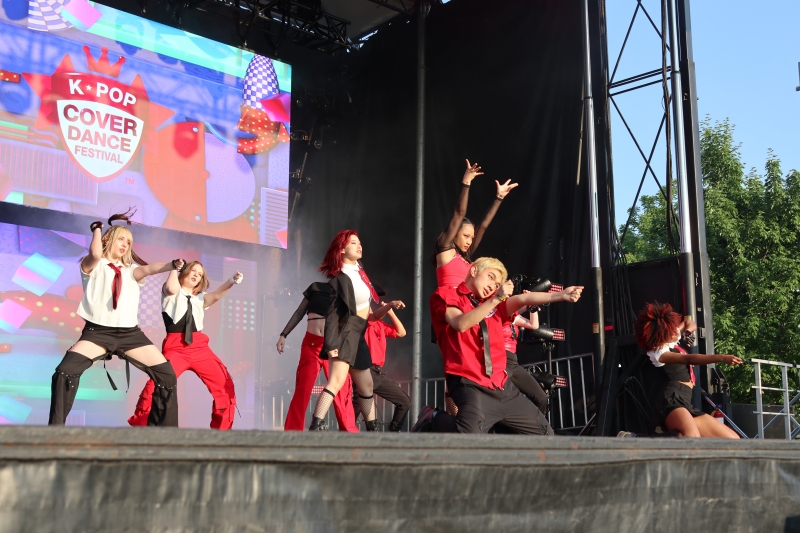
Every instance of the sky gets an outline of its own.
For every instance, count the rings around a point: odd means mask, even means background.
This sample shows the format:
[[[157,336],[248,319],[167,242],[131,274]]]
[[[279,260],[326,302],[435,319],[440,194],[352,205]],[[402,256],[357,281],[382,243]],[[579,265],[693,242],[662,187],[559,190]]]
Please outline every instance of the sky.
[[[690,9],[700,118],[710,117],[712,121],[729,120],[735,126],[734,140],[741,145],[742,160],[748,172],[753,166],[762,175],[769,148],[781,161],[784,174],[791,169],[800,169],[800,101],[798,65],[800,61],[800,0],[691,0]],[[615,205],[617,226],[624,224],[645,167],[641,157],[617,112],[611,107],[612,148],[614,165]],[[616,96],[618,106],[646,153],[650,151],[663,111],[660,84]],[[619,80],[661,67],[661,40],[641,12],[637,17],[614,79]],[[636,0],[606,0],[609,61],[613,68],[636,5]],[[652,167],[663,185],[665,174],[665,147],[663,139],[656,149]],[[641,0],[656,25],[660,25],[660,0]],[[654,194],[658,190],[654,178],[647,176],[641,194]]]

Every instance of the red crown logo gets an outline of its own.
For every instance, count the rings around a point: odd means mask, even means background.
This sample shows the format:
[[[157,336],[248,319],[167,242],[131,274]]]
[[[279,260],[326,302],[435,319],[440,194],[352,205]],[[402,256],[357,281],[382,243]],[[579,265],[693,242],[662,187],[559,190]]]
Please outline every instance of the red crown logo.
[[[95,60],[88,46],[83,46],[83,50],[87,57],[88,69],[95,72],[116,78],[118,77],[122,66],[125,62],[125,58],[121,55],[114,65],[111,65],[108,58],[108,50],[105,46],[101,48],[101,55],[99,60]]]

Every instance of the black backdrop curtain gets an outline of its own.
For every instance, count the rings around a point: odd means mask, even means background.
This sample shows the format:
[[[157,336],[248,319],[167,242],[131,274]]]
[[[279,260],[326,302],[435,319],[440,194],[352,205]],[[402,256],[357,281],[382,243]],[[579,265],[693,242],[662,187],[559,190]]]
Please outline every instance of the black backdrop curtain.
[[[424,251],[426,264],[424,284],[423,377],[441,375],[441,359],[435,345],[428,343],[429,322],[427,302],[436,285],[434,267],[427,262],[435,239],[450,219],[466,158],[481,164],[486,174],[473,181],[468,216],[477,223],[495,196],[495,180],[511,179],[520,184],[503,203],[476,255],[499,257],[513,274],[545,277],[565,285],[589,283],[588,200],[585,175],[579,171],[582,95],[582,50],[580,1],[576,0],[501,0],[497,1],[459,0],[433,7],[427,21],[427,107]],[[319,150],[297,140],[293,146],[293,167],[299,169],[305,150],[309,152],[306,174],[312,178],[311,189],[301,193],[290,227],[290,250],[282,255],[279,267],[288,286],[301,289],[310,282],[331,238],[342,228],[358,229],[364,248],[364,264],[371,278],[386,290],[388,299],[403,299],[409,307],[399,315],[412,332],[416,96],[416,21],[397,20],[374,35],[361,50],[315,64],[295,64],[294,98],[304,104],[293,108],[294,131],[314,129],[313,137],[323,141]],[[590,298],[573,305],[559,304],[552,308],[552,325],[566,329],[568,342],[560,344],[556,356],[592,351]],[[399,380],[411,377],[411,338],[389,343],[388,371]],[[519,348],[524,361],[536,358],[540,352],[532,346]],[[285,317],[299,299],[293,297],[285,301]],[[283,325],[280,319],[266,334],[276,336]]]

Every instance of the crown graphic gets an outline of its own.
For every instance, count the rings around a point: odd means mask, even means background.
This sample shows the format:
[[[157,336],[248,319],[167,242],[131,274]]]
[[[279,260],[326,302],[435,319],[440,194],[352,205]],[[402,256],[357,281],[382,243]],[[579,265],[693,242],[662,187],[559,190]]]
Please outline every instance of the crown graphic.
[[[122,66],[125,62],[125,58],[121,55],[114,65],[111,65],[108,58],[108,50],[105,46],[101,48],[101,55],[99,60],[95,60],[90,50],[89,46],[83,46],[83,50],[87,57],[88,69],[95,72],[116,78],[118,77]]]

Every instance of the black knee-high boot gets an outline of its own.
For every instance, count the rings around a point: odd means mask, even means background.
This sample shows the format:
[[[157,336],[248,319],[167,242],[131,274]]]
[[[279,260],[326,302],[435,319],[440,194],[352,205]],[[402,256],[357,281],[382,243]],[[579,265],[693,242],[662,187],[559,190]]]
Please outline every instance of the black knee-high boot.
[[[64,425],[67,417],[72,408],[79,387],[80,375],[93,365],[93,360],[74,351],[67,351],[63,359],[56,368],[52,378],[51,391],[51,403],[48,425]]]
[[[169,361],[146,368],[147,372],[154,381],[156,385],[152,398],[152,405],[147,424],[149,426],[165,426],[178,427],[178,408],[177,385],[177,378],[171,363]]]

